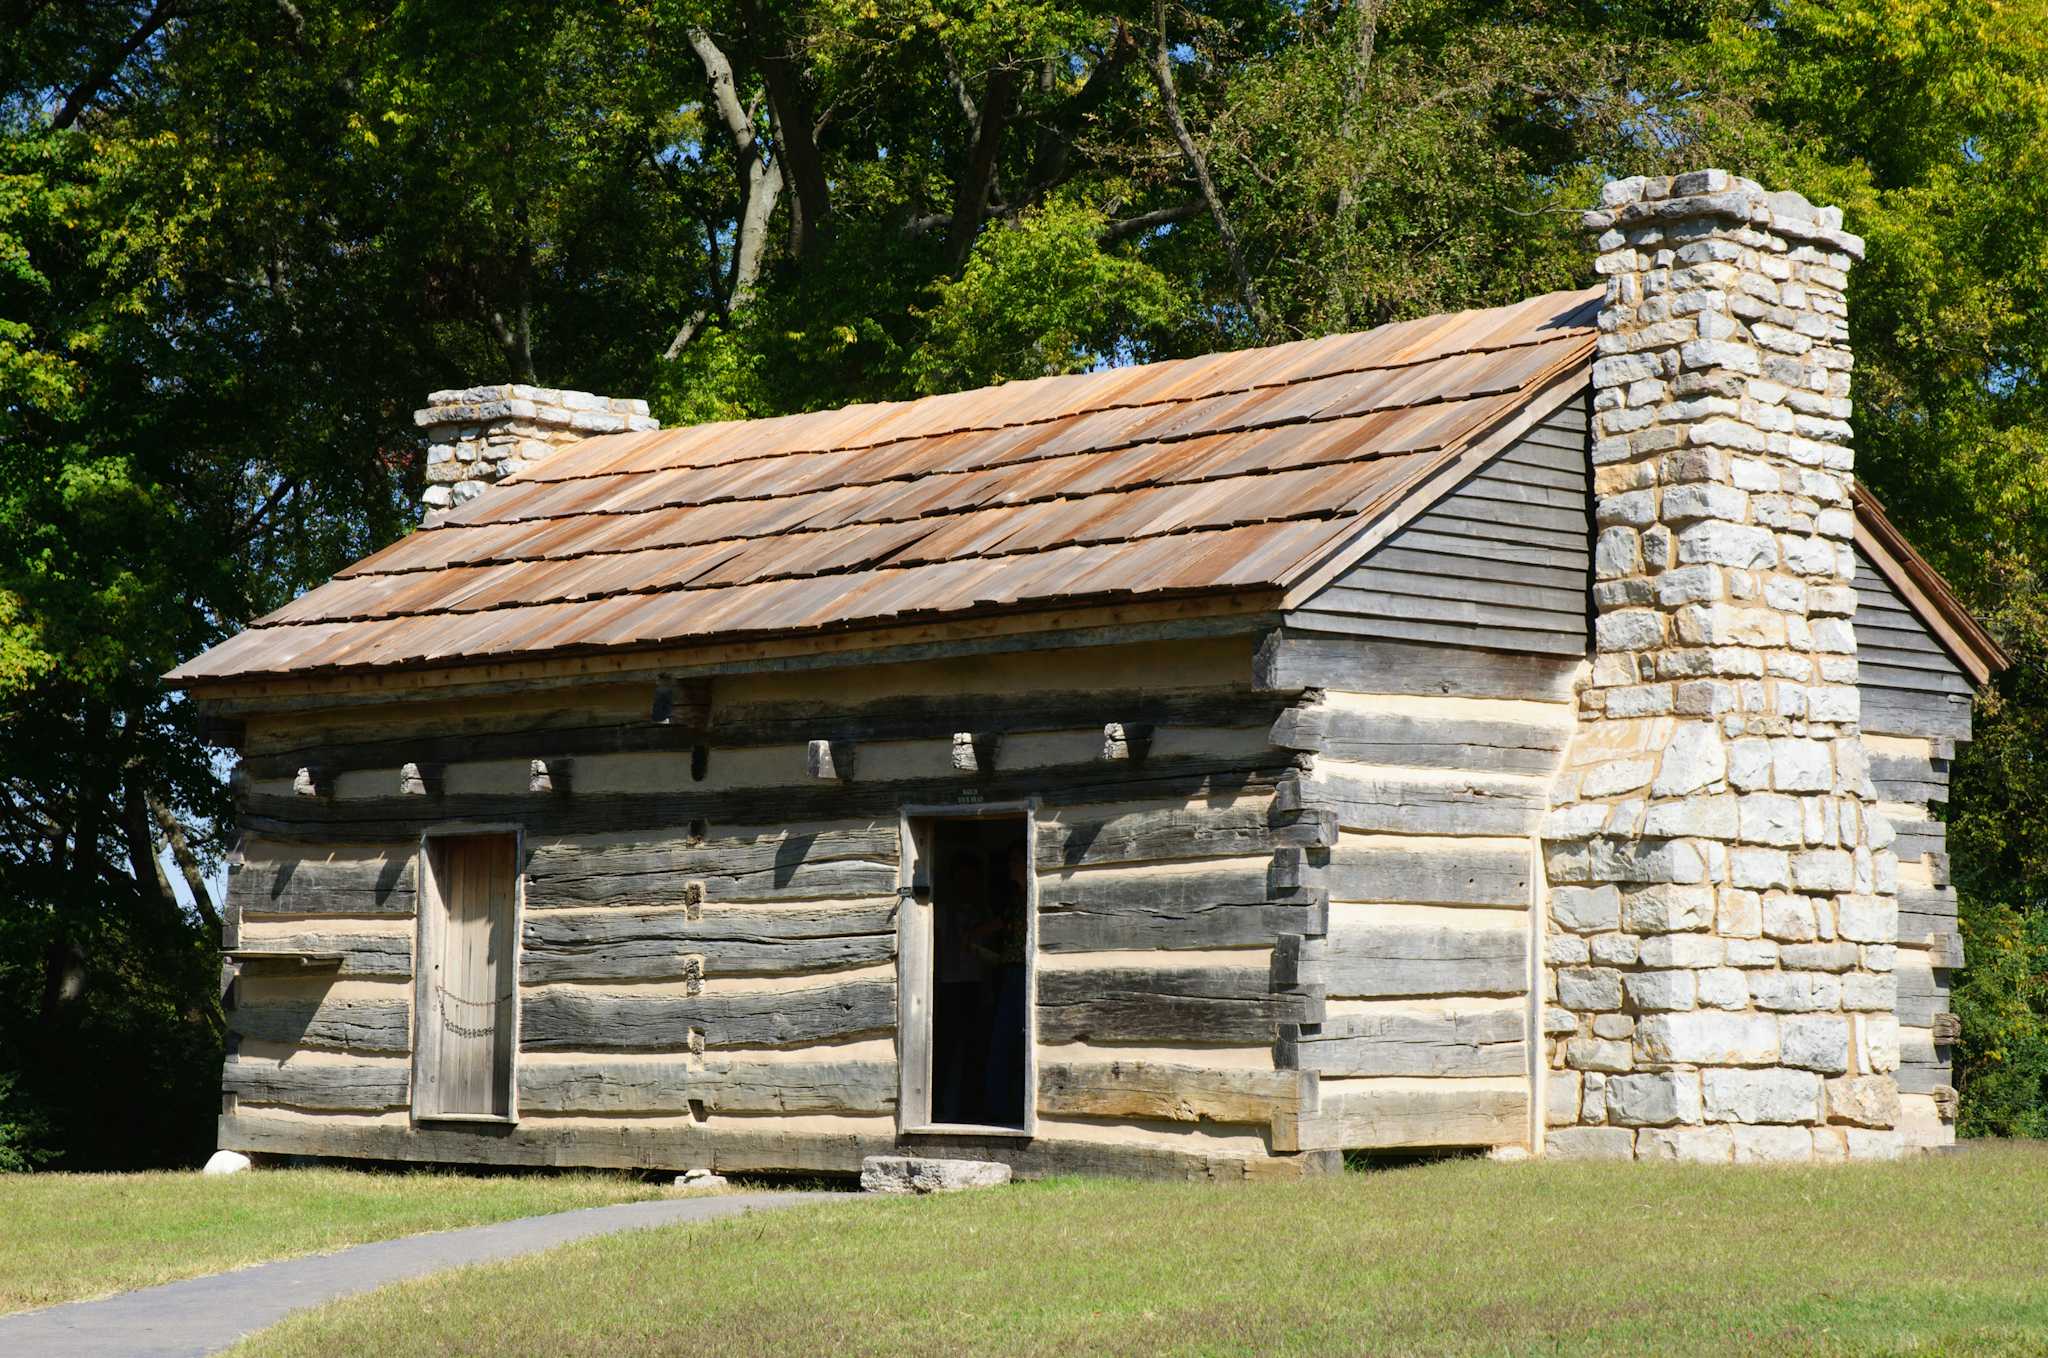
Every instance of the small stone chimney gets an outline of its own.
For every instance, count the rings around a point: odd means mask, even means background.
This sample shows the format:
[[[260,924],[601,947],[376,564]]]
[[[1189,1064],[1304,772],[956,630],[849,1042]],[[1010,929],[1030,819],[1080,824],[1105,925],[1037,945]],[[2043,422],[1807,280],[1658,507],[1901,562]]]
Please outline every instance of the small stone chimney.
[[[433,392],[428,407],[415,412],[415,423],[426,430],[429,441],[423,502],[430,521],[481,493],[489,485],[536,464],[561,447],[595,435],[659,429],[644,401],[608,398],[583,392],[510,384]]]
[[[1546,1151],[1558,1155],[1719,1161],[1879,1158],[1897,1155],[1896,864],[1861,748],[1855,631],[1850,370],[1844,287],[1864,242],[1841,229],[1841,212],[1713,170],[1608,184],[1601,208],[1586,215],[1607,285],[1593,386],[1595,660],[1578,694],[1579,720],[1545,828],[1548,905],[1544,1018]]]

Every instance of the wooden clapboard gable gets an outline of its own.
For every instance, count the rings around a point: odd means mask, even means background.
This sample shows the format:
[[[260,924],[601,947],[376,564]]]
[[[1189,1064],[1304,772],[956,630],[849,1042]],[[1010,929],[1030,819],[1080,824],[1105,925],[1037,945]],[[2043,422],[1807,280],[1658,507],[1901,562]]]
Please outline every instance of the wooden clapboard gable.
[[[1876,734],[1969,740],[1972,685],[1970,678],[1865,552],[1858,550],[1856,573],[1857,612],[1854,618],[1864,730]]]
[[[1581,655],[1588,649],[1589,483],[1586,405],[1573,398],[1537,424],[1522,437],[1290,613],[1287,624],[1306,630],[1549,655]]]

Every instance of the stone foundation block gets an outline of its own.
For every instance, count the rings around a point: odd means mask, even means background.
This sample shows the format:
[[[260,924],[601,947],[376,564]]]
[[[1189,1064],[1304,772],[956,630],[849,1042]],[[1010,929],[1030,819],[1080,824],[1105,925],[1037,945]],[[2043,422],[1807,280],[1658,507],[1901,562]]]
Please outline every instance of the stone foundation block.
[[[1012,1176],[1011,1166],[999,1163],[906,1156],[869,1156],[862,1161],[861,1184],[864,1191],[885,1194],[924,1194],[990,1187],[1008,1183]]]
[[[1707,1121],[1752,1124],[1810,1124],[1822,1121],[1822,1080],[1816,1073],[1775,1068],[1751,1070],[1708,1070],[1701,1075],[1704,1111]]]
[[[1628,1160],[1634,1157],[1634,1133],[1631,1129],[1603,1127],[1575,1127],[1549,1132],[1545,1139],[1545,1155],[1562,1160]]]

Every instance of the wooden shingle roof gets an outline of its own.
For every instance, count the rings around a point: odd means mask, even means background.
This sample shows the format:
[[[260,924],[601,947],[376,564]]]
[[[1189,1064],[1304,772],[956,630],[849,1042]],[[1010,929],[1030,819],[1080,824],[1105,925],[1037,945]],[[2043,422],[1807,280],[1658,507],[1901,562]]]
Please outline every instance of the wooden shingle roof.
[[[1431,317],[1356,334],[925,398],[770,419],[594,438],[573,446],[350,568],[171,673],[174,684],[394,670],[883,626],[907,620],[1291,586],[1325,560],[1348,536],[1591,362],[1599,291],[1548,294],[1505,307]]]

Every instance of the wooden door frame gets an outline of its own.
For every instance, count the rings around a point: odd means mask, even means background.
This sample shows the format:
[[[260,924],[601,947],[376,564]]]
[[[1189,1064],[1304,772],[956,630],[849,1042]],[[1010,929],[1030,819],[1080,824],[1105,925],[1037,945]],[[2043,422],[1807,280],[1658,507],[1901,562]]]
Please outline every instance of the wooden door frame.
[[[429,827],[421,832],[416,857],[416,923],[414,949],[413,1049],[411,1067],[410,1115],[412,1123],[478,1123],[509,1126],[519,1122],[519,1072],[521,999],[519,973],[525,890],[524,826],[516,823],[457,823]],[[433,847],[436,840],[485,836],[510,835],[513,840],[513,889],[509,967],[513,991],[510,1068],[507,1073],[507,1114],[453,1113],[421,1109],[423,1076],[438,1060],[438,1044],[428,1042],[429,1014],[434,1011],[429,965],[430,947],[440,944],[438,924],[447,914],[434,867]]]
[[[903,806],[899,818],[900,843],[897,924],[898,1015],[897,1032],[899,1087],[897,1126],[899,1135],[941,1135],[1029,1139],[1037,1136],[1038,1028],[1036,996],[1039,898],[1037,855],[1039,797],[1015,801]],[[932,891],[928,876],[929,849],[920,834],[937,820],[1004,820],[1022,817],[1025,831],[1024,844],[1027,861],[1024,1034],[1024,1114],[1022,1127],[934,1123],[931,1115],[932,997]]]

